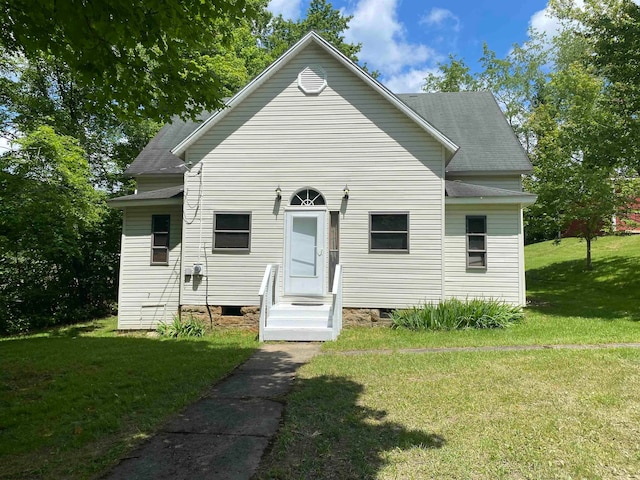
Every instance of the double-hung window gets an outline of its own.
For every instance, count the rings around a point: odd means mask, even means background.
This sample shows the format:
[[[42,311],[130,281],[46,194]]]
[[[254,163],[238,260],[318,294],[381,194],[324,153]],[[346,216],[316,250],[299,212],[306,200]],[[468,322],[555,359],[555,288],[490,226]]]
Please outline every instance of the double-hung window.
[[[390,213],[384,212],[376,213],[372,212],[369,216],[370,236],[369,247],[371,252],[409,252],[409,214],[405,212],[399,213]]]
[[[213,250],[220,252],[250,252],[251,223],[251,214],[248,212],[214,212]]]
[[[487,220],[486,216],[466,216],[466,232],[467,254],[467,268],[472,269],[487,269]]]
[[[151,265],[169,265],[170,234],[170,215],[152,215],[151,252]]]

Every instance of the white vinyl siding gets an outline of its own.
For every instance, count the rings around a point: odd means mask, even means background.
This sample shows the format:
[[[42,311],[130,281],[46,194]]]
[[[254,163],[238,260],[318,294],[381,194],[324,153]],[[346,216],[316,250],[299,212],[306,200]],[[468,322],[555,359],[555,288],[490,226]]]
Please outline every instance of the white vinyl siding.
[[[186,159],[195,165],[186,177],[184,265],[191,265],[201,259],[208,275],[208,303],[220,305],[254,305],[266,264],[282,264],[284,252],[284,211],[294,193],[305,187],[317,190],[326,198],[327,211],[340,211],[340,262],[344,269],[344,305],[356,307],[399,307],[440,298],[442,293],[442,250],[444,149],[440,144],[405,115],[320,48],[312,45],[301,52],[256,91],[246,98],[187,150]],[[370,211],[399,211],[411,214],[410,254],[377,253],[374,259],[369,252],[369,215]],[[212,254],[213,211],[252,211],[251,253],[242,255]],[[298,88],[297,75],[308,65],[320,65],[327,73],[328,85],[319,95],[307,95]],[[183,286],[182,304],[205,304],[205,282],[196,285],[189,282]],[[282,191],[282,199],[278,201],[275,190],[278,185]],[[349,186],[349,199],[343,199],[345,185]],[[202,170],[202,187],[196,172]]]
[[[461,182],[476,185],[494,188],[517,191],[522,191],[522,183],[520,175],[504,176],[473,176],[467,175],[461,176],[449,174],[446,177],[447,180],[457,180]]]
[[[171,321],[178,309],[179,299],[180,263],[180,248],[182,224],[182,206],[157,207],[132,207],[125,209],[124,214],[121,253],[119,297],[118,302],[118,329],[154,329],[160,320]],[[152,215],[170,215],[170,245],[168,265],[150,265],[152,222]]]
[[[447,297],[470,298],[495,298],[514,304],[524,304],[524,283],[520,277],[521,273],[520,258],[522,247],[521,215],[519,206],[469,205],[448,205],[446,209],[445,265],[445,291]],[[487,258],[487,269],[471,269],[467,267],[466,216],[486,216],[487,234],[486,242]]]
[[[136,177],[136,187],[137,193],[144,193],[150,191],[181,185],[183,182],[183,175],[166,175],[164,176],[140,176]]]

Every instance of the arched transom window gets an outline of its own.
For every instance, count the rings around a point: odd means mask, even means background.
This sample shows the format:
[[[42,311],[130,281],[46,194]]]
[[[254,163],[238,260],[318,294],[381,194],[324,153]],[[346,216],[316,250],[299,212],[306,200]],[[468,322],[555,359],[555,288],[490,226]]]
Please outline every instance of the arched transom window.
[[[295,194],[291,200],[291,205],[310,206],[326,205],[325,200],[321,193],[315,190],[311,189],[304,189],[299,191]]]

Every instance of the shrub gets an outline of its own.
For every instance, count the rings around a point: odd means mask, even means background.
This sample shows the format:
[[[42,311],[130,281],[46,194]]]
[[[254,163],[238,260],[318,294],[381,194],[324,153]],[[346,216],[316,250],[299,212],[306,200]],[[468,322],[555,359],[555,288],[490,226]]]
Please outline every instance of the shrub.
[[[511,305],[504,302],[492,299],[474,299],[463,301],[452,297],[437,304],[428,303],[406,309],[392,311],[391,318],[393,328],[404,328],[412,330],[450,330],[472,328],[504,328],[520,320],[524,316],[521,307]]]
[[[179,316],[176,315],[171,323],[168,323],[161,321],[157,327],[157,331],[160,335],[172,338],[185,337],[202,337],[205,333],[205,327],[198,319],[192,316],[189,316],[181,320]]]

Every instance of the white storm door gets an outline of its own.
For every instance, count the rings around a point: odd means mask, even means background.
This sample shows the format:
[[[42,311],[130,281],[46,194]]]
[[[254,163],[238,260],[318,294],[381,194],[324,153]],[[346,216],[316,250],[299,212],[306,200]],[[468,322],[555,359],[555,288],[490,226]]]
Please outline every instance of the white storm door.
[[[285,264],[284,291],[285,295],[301,295],[322,296],[325,292],[325,266],[326,244],[325,232],[326,210],[291,211],[286,212],[285,250]]]

